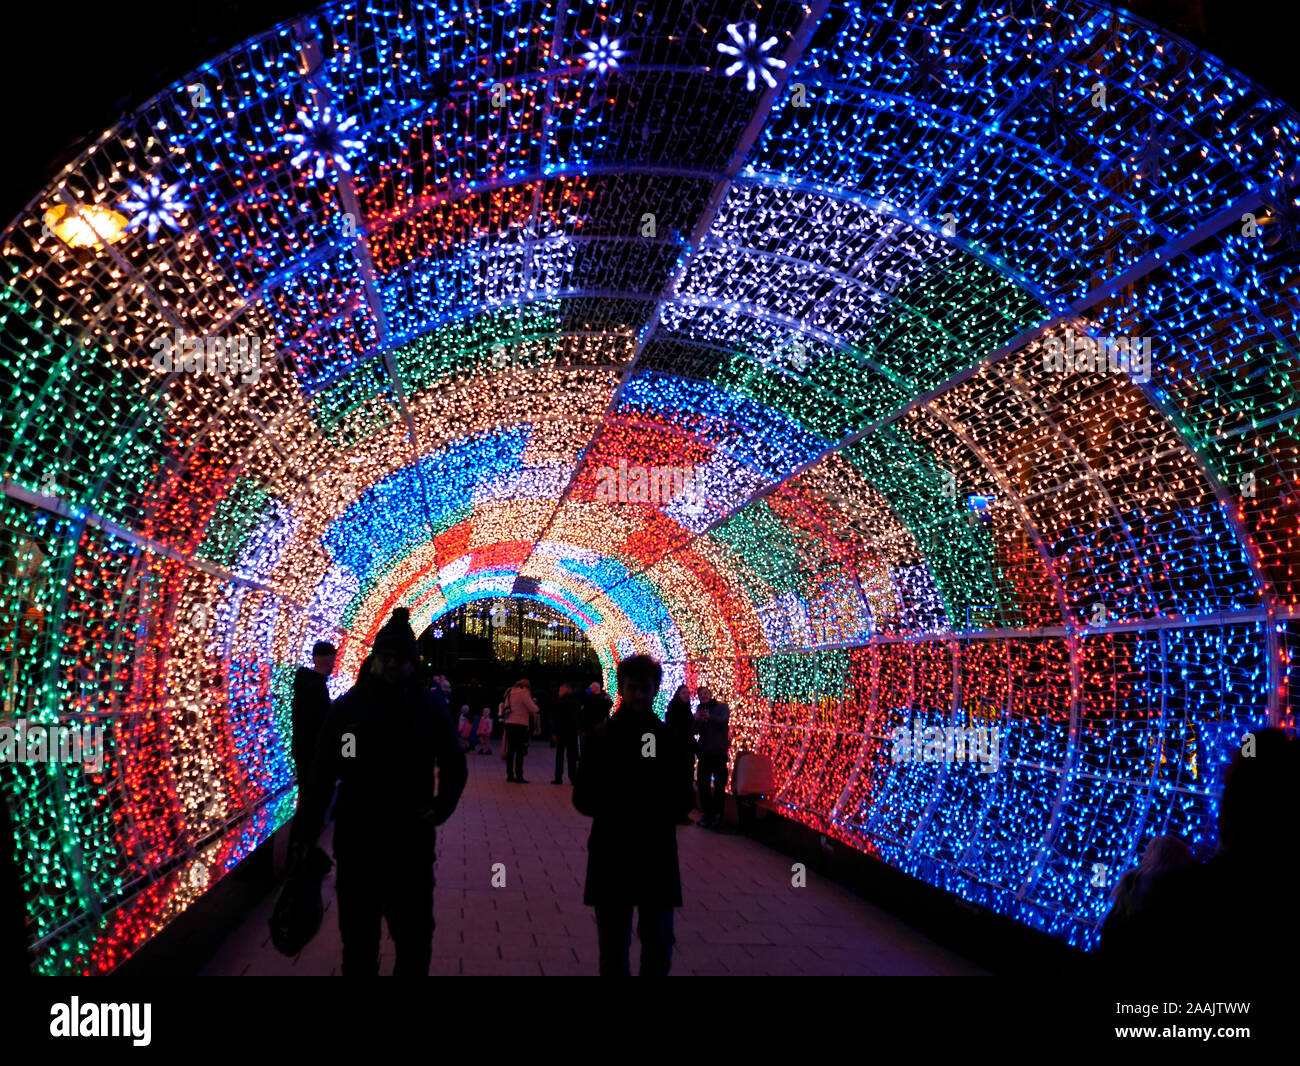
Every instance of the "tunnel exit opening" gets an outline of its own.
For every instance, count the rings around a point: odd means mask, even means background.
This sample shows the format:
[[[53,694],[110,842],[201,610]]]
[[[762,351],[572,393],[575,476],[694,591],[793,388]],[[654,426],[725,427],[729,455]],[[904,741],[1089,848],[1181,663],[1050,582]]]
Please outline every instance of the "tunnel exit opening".
[[[499,597],[463,604],[435,618],[419,637],[421,660],[429,674],[443,674],[455,688],[481,686],[489,693],[497,693],[526,676],[538,691],[554,691],[563,681],[586,688],[592,681],[603,680],[600,659],[582,631],[569,617],[545,603],[522,597]]]

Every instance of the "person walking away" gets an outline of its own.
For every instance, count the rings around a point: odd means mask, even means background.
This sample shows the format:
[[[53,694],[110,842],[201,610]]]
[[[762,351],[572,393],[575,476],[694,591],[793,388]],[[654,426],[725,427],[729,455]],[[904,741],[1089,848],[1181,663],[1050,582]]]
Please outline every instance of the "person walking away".
[[[493,723],[489,707],[484,707],[477,726],[478,746],[477,753],[491,755],[492,751],[490,742],[493,729]]]
[[[580,709],[572,694],[572,688],[567,682],[560,685],[552,710],[552,738],[555,743],[555,772],[552,784],[562,784],[563,765],[567,756],[570,785],[575,781],[578,758],[578,721]]]
[[[292,732],[291,753],[300,789],[308,773],[310,760],[320,729],[324,722],[330,706],[327,680],[334,670],[336,659],[336,647],[329,642],[321,641],[314,644],[312,651],[313,664],[311,668],[299,667],[293,679],[293,694],[291,714]]]
[[[700,825],[706,828],[720,828],[724,809],[727,778],[727,758],[730,744],[729,727],[730,709],[724,702],[716,700],[708,687],[700,687],[699,692],[700,703],[695,718],[694,732],[698,737],[698,780],[699,798],[702,814]]]
[[[690,791],[680,772],[680,757],[673,732],[653,712],[654,701],[662,679],[662,666],[646,654],[624,659],[618,668],[619,710],[590,735],[573,792],[574,808],[593,819],[589,841],[584,903],[595,908],[601,976],[628,976],[634,909],[637,913],[637,934],[641,944],[640,975],[665,977],[670,970],[674,935],[674,908],[683,905],[675,826],[691,807]]]
[[[694,727],[689,690],[686,685],[680,685],[676,691],[666,710],[664,722],[674,732],[681,754],[682,762],[681,766],[687,789],[694,797],[695,757],[695,742]],[[688,825],[692,824],[688,815],[683,815],[680,824]]]
[[[396,950],[394,976],[426,976],[431,958],[436,830],[454,811],[467,781],[467,765],[442,693],[419,685],[416,674],[418,651],[410,628],[388,623],[375,638],[368,675],[333,704],[320,731],[309,774],[290,833],[291,863],[303,863],[316,843],[333,789],[340,783],[335,816],[334,852],[344,976],[377,976],[381,917],[386,919]]]
[[[596,728],[609,717],[612,702],[604,692],[600,681],[593,681],[582,698],[579,721],[579,759],[581,760],[585,739],[593,734]]]
[[[475,725],[470,718],[468,705],[463,705],[461,709],[458,727],[458,731],[463,743],[463,748],[467,753],[473,746],[473,741]]]
[[[523,765],[533,721],[539,710],[531,695],[531,686],[528,678],[523,678],[507,693],[505,704],[505,718],[507,757],[507,782],[528,783],[523,776]]]

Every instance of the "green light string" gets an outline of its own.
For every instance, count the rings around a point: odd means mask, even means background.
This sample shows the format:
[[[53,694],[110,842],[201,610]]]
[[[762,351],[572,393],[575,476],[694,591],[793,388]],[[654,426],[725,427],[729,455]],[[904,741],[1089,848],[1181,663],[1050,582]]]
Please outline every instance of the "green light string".
[[[757,693],[773,704],[814,704],[825,700],[836,701],[843,699],[850,686],[851,661],[849,652],[845,649],[760,657],[753,661],[756,674]]]
[[[945,488],[951,485],[930,454],[909,437],[890,428],[858,442],[848,450],[848,457],[860,473],[889,502],[891,509],[912,534],[944,599],[945,610],[953,628],[964,628],[968,608],[1003,604],[1009,583],[1001,572],[987,528],[969,524],[966,493],[982,489],[957,484],[952,496],[945,495]]]
[[[194,554],[226,568],[233,566],[245,544],[272,508],[273,499],[263,488],[246,478],[238,478],[230,490],[217,505],[205,528],[203,539]]]
[[[733,568],[738,579],[755,605],[768,602],[776,596],[789,592],[806,594],[806,572],[803,562],[813,554],[810,539],[799,530],[784,527],[765,501],[759,500],[747,507],[708,535],[715,541],[726,546],[741,563]]]

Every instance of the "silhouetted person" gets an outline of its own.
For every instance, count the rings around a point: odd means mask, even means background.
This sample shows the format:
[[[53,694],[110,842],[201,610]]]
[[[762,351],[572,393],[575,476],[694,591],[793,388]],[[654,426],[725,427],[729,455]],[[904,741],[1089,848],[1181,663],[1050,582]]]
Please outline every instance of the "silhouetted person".
[[[575,808],[592,818],[584,903],[595,908],[599,949],[599,971],[602,976],[628,976],[633,910],[637,911],[637,933],[641,943],[641,976],[666,976],[671,966],[674,909],[682,905],[675,825],[691,807],[691,797],[680,772],[680,756],[672,731],[654,715],[653,704],[663,675],[660,665],[647,655],[637,655],[621,661],[618,670],[620,709],[589,736],[573,794]]]
[[[729,723],[730,711],[726,703],[715,700],[710,688],[701,686],[699,690],[700,702],[696,712],[693,732],[698,736],[698,789],[702,817],[699,824],[707,829],[721,826],[724,809],[727,778],[727,759],[730,743]]]
[[[400,636],[404,642],[408,636],[413,643],[417,641],[409,619],[409,609],[404,607],[397,607],[392,610],[391,616],[376,636],[376,646],[380,637],[386,634],[394,634]],[[418,642],[417,653],[414,659],[414,664],[418,678],[423,681],[425,675],[421,674],[422,667],[418,655]]]
[[[1139,865],[1123,875],[1112,894],[1112,906],[1103,926],[1102,935],[1107,936],[1107,930],[1129,919],[1141,910],[1152,887],[1165,875],[1194,862],[1193,850],[1180,838],[1175,836],[1158,836],[1149,841]]]
[[[572,696],[572,689],[568,682],[560,685],[551,713],[552,736],[556,747],[554,784],[562,784],[564,761],[567,755],[569,779],[572,785],[576,777],[578,757],[578,728],[579,706]]]
[[[1234,978],[1263,976],[1281,960],[1292,966],[1300,948],[1296,924],[1284,911],[1298,859],[1294,822],[1300,773],[1297,742],[1271,727],[1249,735],[1229,766],[1220,803],[1218,852],[1206,862],[1186,865],[1155,877],[1135,913],[1106,923],[1098,956],[1103,963],[1126,977],[1148,975]]]
[[[581,701],[579,721],[579,752],[580,760],[585,749],[586,739],[594,734],[599,725],[608,719],[612,705],[612,702],[604,692],[600,681],[593,681]]]
[[[664,722],[675,734],[681,753],[681,765],[687,788],[693,795],[695,770],[695,744],[694,727],[689,690],[686,685],[680,685],[667,706]],[[691,824],[689,818],[684,814],[680,824]]]
[[[327,680],[334,670],[337,649],[330,642],[320,641],[312,647],[313,664],[311,668],[299,667],[293,679],[293,696],[291,714],[292,732],[291,753],[300,787],[307,774],[319,731],[325,720],[330,704]]]
[[[525,677],[509,690],[503,703],[507,753],[507,782],[528,783],[523,776],[523,766],[534,719],[539,710],[531,695],[531,684]]]
[[[376,637],[365,677],[333,704],[320,733],[290,837],[292,861],[300,861],[319,836],[324,813],[337,780],[341,782],[335,813],[334,857],[337,864],[337,889],[344,976],[377,975],[381,918],[386,918],[396,949],[395,976],[426,976],[432,952],[435,827],[445,822],[455,808],[467,780],[466,761],[441,692],[420,686],[416,674],[417,647],[409,626],[389,622]]]

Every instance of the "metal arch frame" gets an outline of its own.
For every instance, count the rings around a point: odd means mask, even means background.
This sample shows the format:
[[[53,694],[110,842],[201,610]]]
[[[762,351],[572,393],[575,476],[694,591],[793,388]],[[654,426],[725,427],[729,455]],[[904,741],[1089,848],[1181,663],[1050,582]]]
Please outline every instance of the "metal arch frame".
[[[213,66],[234,55],[245,53],[250,45],[275,38],[280,28],[276,27],[257,37],[241,43],[198,69],[202,70]],[[558,76],[570,75],[574,72],[567,68],[556,71],[549,71],[537,76],[531,75],[519,75],[505,80],[510,81],[538,78],[544,80],[553,79]],[[160,101],[166,98],[168,94],[174,93],[174,87],[170,86],[135,110],[145,112],[149,107],[158,105]],[[1068,49],[1057,48],[1057,54],[1054,60],[1037,75],[1039,82],[1048,71],[1060,64],[1069,53]],[[393,122],[394,118],[381,111],[380,118],[366,125],[366,129],[375,129]],[[667,68],[678,72],[695,70],[699,68],[674,66]],[[428,108],[428,104],[421,104],[411,109],[412,113],[421,113]],[[997,125],[1015,103],[1013,102],[1008,108],[1004,109],[993,125]],[[506,180],[501,184],[510,184],[520,180],[535,180],[531,178],[523,179],[516,176]],[[558,35],[563,18],[563,9],[557,21],[556,31]],[[538,180],[545,180],[554,175],[548,174],[538,176]],[[963,159],[974,149],[968,146],[963,155]],[[68,169],[74,168],[81,158],[70,163]],[[1104,195],[1113,195],[1113,191],[1102,189]],[[1087,181],[1086,175],[1075,175],[1082,180]],[[643,69],[641,67],[631,66],[629,70]],[[455,194],[449,191],[447,198],[452,198]],[[1006,265],[1002,264],[1002,272],[1006,272]],[[657,67],[645,67],[644,69],[660,69]],[[405,216],[394,215],[393,220]],[[831,86],[843,89],[851,87],[837,86]],[[890,99],[903,99],[891,95]],[[594,173],[594,169],[589,169],[586,173]],[[1138,20],[1145,25],[1145,20]],[[610,170],[617,170],[615,166]],[[422,200],[421,205],[427,202]]]
[[[1241,212],[1262,203],[1263,192],[1255,190],[1173,244],[1155,252],[1136,266],[1116,276],[1067,309],[1023,331],[975,363],[950,377],[926,393],[914,396],[907,404],[861,428],[828,449],[813,461],[846,448],[900,419],[911,410],[925,405],[1037,340],[1052,329],[1082,319],[1089,310],[1105,302],[1118,290],[1147,275],[1233,222],[1239,221]],[[811,464],[805,463],[791,471],[783,480],[743,501],[738,510],[762,495],[804,472]],[[1248,541],[1244,528],[1234,521],[1234,531],[1243,542]],[[1149,389],[1143,389],[1154,405]]]
[[[814,330],[795,322],[787,316],[781,316],[787,320],[782,323],[793,329],[798,329],[802,332],[806,332],[810,335],[818,336],[818,339],[826,343],[832,343],[843,350],[847,347],[844,341],[837,335],[833,335],[820,330]],[[678,297],[679,300],[693,304],[706,306],[723,307],[730,305],[735,306],[737,301],[728,301],[702,300],[697,297]],[[390,376],[392,371],[391,368],[392,361],[391,354],[391,344],[379,344],[375,349],[371,349],[384,356],[386,365],[390,367]],[[745,303],[742,306],[754,308],[754,317],[761,321],[770,320],[775,317],[769,312],[756,305],[752,305]],[[522,294],[524,299],[516,301],[509,301],[510,305],[518,305],[529,302],[533,302],[539,299],[548,297],[538,297],[536,290],[529,290]],[[627,293],[628,298],[635,299],[646,300],[652,298],[650,294],[637,294]],[[711,244],[707,239],[707,230],[705,236],[701,243],[701,247],[714,246],[720,244],[725,244],[725,242],[714,242]],[[624,240],[630,241],[630,238],[608,237],[603,238],[591,238],[591,239],[619,241]],[[96,487],[95,494],[96,498],[106,482],[106,475]],[[1271,320],[1261,315],[1261,320],[1269,325],[1270,330],[1276,334],[1276,329],[1272,327]],[[141,280],[137,279],[137,283],[148,293],[152,293],[152,290]],[[428,331],[427,325],[419,331],[412,331],[410,336],[418,336]],[[861,198],[855,197],[844,197],[841,195],[838,199],[850,199],[856,202],[861,202]],[[372,301],[377,298],[372,285],[369,290]],[[282,450],[278,447],[273,437],[270,437],[273,446],[279,452],[283,454]],[[140,425],[146,412],[142,411],[141,417],[137,419],[136,426]],[[581,294],[590,290],[571,290],[576,294]],[[252,305],[246,302],[240,313],[247,309]],[[404,401],[400,406],[404,413],[409,416],[409,412],[405,411]],[[358,244],[363,243],[362,239],[362,235],[359,231],[358,236]],[[464,317],[469,317],[474,313],[478,313],[481,309],[476,307],[475,311]],[[227,321],[232,322],[236,320],[238,315],[230,317]],[[363,356],[357,360],[358,364],[364,361],[367,357]],[[526,241],[525,243],[530,249],[534,242]],[[790,261],[802,263],[807,262],[806,260],[792,260]],[[757,254],[761,254],[758,249],[749,249]],[[910,391],[915,392],[915,387],[909,384]],[[470,258],[474,253],[471,251],[465,257]],[[664,305],[665,301],[661,299],[660,304],[660,309]],[[827,194],[821,190],[815,190],[822,195]],[[652,322],[656,320],[658,311],[652,318]],[[884,371],[883,367],[876,366],[875,368]],[[426,488],[426,512],[427,510],[427,486]],[[123,268],[130,271],[129,264]],[[1005,269],[999,268],[1001,272],[1005,275]],[[160,309],[164,309],[164,314],[168,315],[165,309],[160,305]],[[410,432],[410,423],[408,419],[408,432]],[[936,324],[936,328],[943,329],[943,327]],[[265,432],[265,427],[257,427]],[[785,183],[786,187],[790,187],[789,183]],[[874,365],[874,361],[868,361],[869,363]],[[623,383],[626,383],[627,378],[626,376]],[[532,183],[531,178],[527,183]],[[534,200],[534,206],[538,202]],[[900,217],[897,221],[903,221]],[[331,245],[331,251],[335,250]],[[396,343],[402,343],[405,341],[400,341]],[[1017,279],[1013,278],[1011,280],[1015,281]],[[251,416],[254,412],[249,412]],[[156,294],[154,294],[156,301]]]
[[[121,525],[90,510],[75,508],[62,498],[45,496],[8,479],[0,479],[0,488],[6,496],[52,514],[67,518],[81,527],[93,528],[112,538],[153,556],[177,562],[226,583],[269,594],[299,609],[308,617],[322,621],[326,621],[273,587],[246,577],[210,562],[192,556]]]
[[[760,321],[768,321],[781,324],[812,336],[823,342],[861,357],[848,342],[838,335],[798,322],[789,316],[775,314],[762,306],[744,301],[726,301],[690,295],[677,297],[677,302],[687,305],[706,306],[724,310],[737,306],[746,308],[746,313]],[[548,298],[563,298],[569,296],[596,295],[591,289],[567,289],[554,292],[547,290],[541,296],[536,289],[526,289],[519,292],[519,298],[503,302],[502,306],[518,306]],[[879,210],[883,208],[895,211],[891,205],[872,201],[827,188],[808,186],[805,191],[817,195],[825,196],[845,202],[853,202]],[[371,353],[383,355],[387,364],[391,362],[390,351],[392,346],[401,344],[429,332],[434,323],[431,319],[420,327],[402,334],[400,339],[394,338],[386,344],[380,344],[371,349]],[[1025,280],[1007,271],[1005,264],[997,265],[984,260],[968,247],[964,247],[965,251],[984,261],[987,266],[1024,288]],[[1262,314],[1255,304],[1248,302],[1247,306],[1257,314],[1261,323],[1285,344],[1269,317]],[[569,237],[564,238],[573,241],[584,240],[633,243],[633,238],[613,236],[593,237]],[[812,261],[771,253],[765,253],[755,247],[746,250],[758,255],[772,255],[784,262],[795,264],[806,264]],[[552,175],[546,175],[499,182],[503,186],[514,184],[534,184],[547,179]],[[620,297],[641,302],[650,302],[655,298],[652,293],[629,293],[618,293]],[[521,242],[526,250],[526,255],[530,255],[535,244],[556,239],[562,234],[556,237],[538,238]],[[895,212],[890,227],[896,231],[899,225],[913,226],[914,222]],[[788,182],[767,182],[757,178],[753,184],[761,184],[771,188],[784,187],[788,188],[801,187]],[[725,242],[707,240],[707,233],[699,247],[732,247]],[[241,311],[225,320],[226,324],[230,324],[251,307],[253,303],[246,300]],[[1046,294],[1034,292],[1031,286],[1027,291],[1044,306],[1048,306]],[[467,248],[457,259],[471,259],[479,253],[477,249]],[[867,359],[866,364],[883,373],[889,372],[873,360]],[[358,366],[374,356],[368,352],[355,360]],[[475,309],[460,318],[468,318],[481,311],[486,305],[477,305]],[[313,253],[309,258],[313,261],[326,259],[326,255]],[[330,255],[337,253],[338,249],[333,245],[328,245]],[[283,277],[293,277],[297,272],[292,270]],[[907,383],[908,390],[915,392],[915,385]],[[270,285],[259,288],[259,294],[264,293]],[[946,332],[945,328],[935,323],[936,328]],[[950,243],[959,244],[963,243],[950,238]],[[138,281],[142,288],[147,288],[146,283]],[[616,167],[610,167],[611,172],[619,172]],[[835,291],[840,291],[843,287],[842,282]],[[95,494],[102,489],[102,480]],[[881,245],[879,239],[874,247]],[[357,243],[361,243],[360,232]],[[420,261],[427,261],[429,257],[425,257]],[[290,350],[298,346],[289,345]]]
[[[1057,595],[1062,617],[1066,625],[1066,641],[1070,659],[1071,689],[1069,734],[1067,764],[1058,768],[1061,776],[1049,821],[1045,827],[1043,840],[1025,879],[1015,894],[1017,899],[1025,899],[1036,884],[1042,872],[1044,860],[1056,827],[1060,823],[1065,796],[1073,784],[1079,730],[1081,687],[1080,641],[1083,635],[1075,625],[1067,612],[1059,577],[1050,557],[1045,555],[1045,548],[1017,498],[1017,508],[1021,513],[1024,526],[1037,546]],[[1271,582],[1260,581],[1261,597],[1267,605],[1269,622],[1266,626],[1266,645],[1268,685],[1268,699],[1270,722],[1276,724],[1280,717],[1280,694],[1276,676],[1280,661],[1279,646],[1274,619],[1277,611],[1276,593]],[[1249,554],[1258,574],[1262,574],[1259,559],[1258,549],[1227,501],[1225,491],[1204,460],[1189,443],[1185,450],[1191,453],[1204,478],[1225,510],[1238,541]],[[1242,201],[1175,243],[1177,250],[1162,249],[1145,258],[1138,266],[1147,266],[1138,277],[1153,271],[1167,253],[1169,262],[1202,238],[1202,231],[1212,227],[1212,232],[1216,232],[1230,222],[1239,221]],[[1109,492],[1099,485],[1097,473],[1055,423],[1044,415],[1044,420],[1050,422],[1052,430],[1081,461],[1087,477],[1099,488],[1118,518],[1117,510]],[[1186,441],[1186,435],[1181,432],[1178,422],[1172,419],[1169,412],[1157,403],[1152,389],[1143,389],[1150,404],[1166,418],[1166,422]],[[1094,306],[1113,295],[1105,291],[1125,276],[1121,275],[1107,286],[1103,286],[1086,300],[1084,307]],[[991,473],[995,472],[981,451],[964,441],[971,451]],[[709,529],[705,529],[683,544],[669,550],[665,556],[678,553]],[[1149,575],[1144,566],[1141,570],[1148,594],[1154,604],[1154,594]],[[917,397],[914,403],[937,417],[927,398]],[[993,366],[996,353],[992,353],[977,366]],[[747,506],[763,493],[759,492],[734,510],[732,514]],[[780,482],[777,487],[798,476],[801,470],[795,470]],[[940,395],[957,384],[951,380],[940,387]],[[1040,336],[1055,322],[1038,326],[1035,332]],[[997,376],[1018,392],[1022,392],[1001,373]],[[650,568],[646,567],[627,578],[644,575]],[[1131,552],[1136,553],[1136,548],[1126,530]],[[942,787],[942,777],[936,786]],[[1126,273],[1133,274],[1137,267]],[[994,473],[995,480],[1002,480]],[[607,597],[610,590],[603,590]]]
[[[680,299],[682,303],[725,309],[730,309],[734,307],[744,307],[749,315],[760,321],[770,321],[778,316],[759,305],[742,302],[726,302],[722,300],[697,298],[699,296],[682,296]],[[830,334],[825,331],[800,324],[788,316],[780,316],[784,321],[780,323],[791,329],[812,335],[818,335],[818,339],[826,343],[833,343],[842,350],[849,347],[837,334]],[[524,299],[516,300],[510,300],[510,305],[520,305],[525,303],[536,302],[539,298],[536,290],[525,290],[521,295]],[[732,247],[724,242],[711,242],[706,238],[701,241],[701,247]],[[611,240],[611,242],[630,242],[631,238],[615,237],[601,237],[597,238],[583,238],[593,240]],[[535,240],[525,240],[524,245],[530,254],[534,243],[539,243],[542,239],[549,240],[553,238],[539,238]],[[800,260],[787,256],[777,256],[782,261],[804,264],[809,263],[809,260]],[[428,332],[428,324],[418,330],[408,331],[412,338]],[[626,294],[629,299],[637,299],[639,295],[641,300],[650,299],[649,294],[632,294]],[[476,250],[469,250],[459,257],[470,259],[476,254]],[[581,295],[591,290],[575,289],[577,290],[564,290],[565,293],[571,291],[575,294]],[[881,367],[872,360],[867,360],[867,363],[884,372],[885,368]],[[390,361],[387,357],[387,347],[382,345],[377,347],[386,357],[386,361]],[[473,313],[481,312],[481,307],[476,307],[473,312],[469,312],[467,316],[460,317],[472,317]],[[763,251],[748,247],[748,251],[763,255]],[[907,387],[915,394],[915,386],[908,382]],[[935,324],[937,329],[946,331],[943,325]],[[893,225],[895,230],[902,220],[896,220]],[[365,355],[356,362],[359,363],[365,360]],[[555,292],[554,297],[559,298],[559,292]],[[856,200],[859,198],[844,198],[838,199],[852,199]],[[538,202],[534,198],[534,208]],[[547,293],[546,299],[553,294]],[[661,300],[660,307],[665,303]],[[568,240],[577,238],[564,238]],[[876,248],[880,244],[879,239]],[[840,291],[838,286],[836,291]]]
[[[1238,522],[1233,524],[1233,509],[1226,503],[1227,495],[1221,484],[1216,480],[1212,471],[1208,469],[1208,465],[1203,456],[1199,455],[1194,448],[1188,446],[1187,450],[1193,452],[1193,461],[1202,466],[1204,474],[1210,482],[1220,503],[1225,505],[1228,516],[1229,523],[1236,526],[1236,531],[1239,537],[1243,536],[1244,532],[1244,523]],[[1270,650],[1269,665],[1268,669],[1270,678],[1269,696],[1270,706],[1271,715],[1277,698],[1276,691],[1276,686],[1273,682],[1273,677],[1275,666],[1275,657]],[[1269,591],[1273,590],[1273,598],[1276,599],[1276,592],[1271,582],[1266,582],[1261,584],[1261,595],[1267,597]],[[1257,549],[1258,547],[1251,538],[1247,536],[1243,542],[1243,549],[1250,553],[1252,547]],[[1075,663],[1077,656],[1072,649],[1071,656],[1072,673],[1074,671]],[[1156,408],[1162,411],[1167,418],[1171,416],[1161,408]],[[392,363],[391,358],[387,362],[391,371]],[[253,415],[256,424],[255,412],[249,411],[250,415]],[[1090,467],[1087,467],[1090,474],[1094,473]],[[1271,632],[1273,628],[1270,624],[1268,628]],[[630,377],[631,371],[629,366],[628,374]],[[1160,628],[1160,632],[1164,633],[1164,628]],[[1060,433],[1059,426],[1055,430]],[[417,448],[417,464],[418,462],[418,446]],[[1270,621],[1273,616],[1270,611]],[[1268,325],[1272,328],[1271,320]],[[276,445],[272,440],[272,447]],[[1077,683],[1077,676],[1073,678]],[[528,250],[531,255],[531,246]],[[400,389],[400,380],[397,387]],[[654,320],[657,321],[657,313]],[[261,427],[264,431],[266,427]],[[920,406],[925,407],[924,403]],[[538,547],[535,543],[534,548]],[[412,441],[414,446],[414,437]],[[564,498],[561,498],[561,504]],[[1155,403],[1152,398],[1151,402]],[[1039,857],[1041,860],[1041,853]]]
[[[4,495],[73,519],[78,538],[87,525],[100,529],[140,550],[167,557],[237,584],[236,576],[217,568],[205,567],[196,560],[126,528],[101,518],[89,508],[73,508],[59,498],[45,497],[4,478],[2,483]],[[87,220],[87,224],[122,272],[158,309],[162,317],[177,330],[184,330],[180,320],[162,300],[158,292],[135,271],[118,250],[99,233],[93,221]],[[101,493],[123,450],[119,450],[103,468],[104,472],[86,501],[92,505]],[[88,338],[103,316],[101,312],[83,327],[72,351],[84,349]],[[76,212],[80,207],[61,181],[56,187],[56,194],[70,210]],[[143,405],[129,433],[133,435],[152,409],[152,405]],[[123,285],[104,309],[117,306],[128,290]],[[52,658],[47,666],[48,680],[53,683],[58,663]],[[65,605],[69,583],[65,580],[60,602]],[[42,388],[42,396],[55,378],[51,374]],[[72,552],[64,564],[64,569],[71,566],[76,556]],[[283,602],[293,602],[273,590],[266,589]],[[155,511],[158,500],[145,510],[146,518]],[[173,371],[159,389],[179,375]]]
[[[641,332],[623,375],[606,408],[605,420],[615,411],[625,387],[632,377],[641,354],[657,326],[664,305],[676,297],[678,288],[686,276],[691,263],[713,224],[727,193],[742,170],[746,159],[766,126],[775,103],[830,5],[830,0],[812,0],[812,4],[804,8],[805,14],[782,55],[785,65],[774,77],[775,84],[764,90],[756,104],[749,122],[735,146],[724,174],[716,183],[711,196],[695,225],[679,258],[676,270],[665,286]],[[572,477],[558,499],[551,518],[520,567],[522,572],[570,496],[573,485]],[[578,456],[575,465],[575,476],[586,454],[599,435],[599,430]]]
[[[425,519],[432,534],[433,525],[428,490],[420,462],[421,454],[418,430],[408,408],[404,386],[387,341],[388,333],[387,318],[378,289],[371,253],[365,238],[364,217],[359,206],[351,176],[340,168],[337,190],[345,211],[358,220],[351,250],[362,286],[362,291],[374,323],[397,408],[406,426],[416,472],[423,496]],[[320,74],[323,63],[316,19],[312,19],[310,25],[305,21],[294,22],[293,33],[299,45],[304,68],[303,77],[311,84],[326,108],[333,105],[332,90]]]

